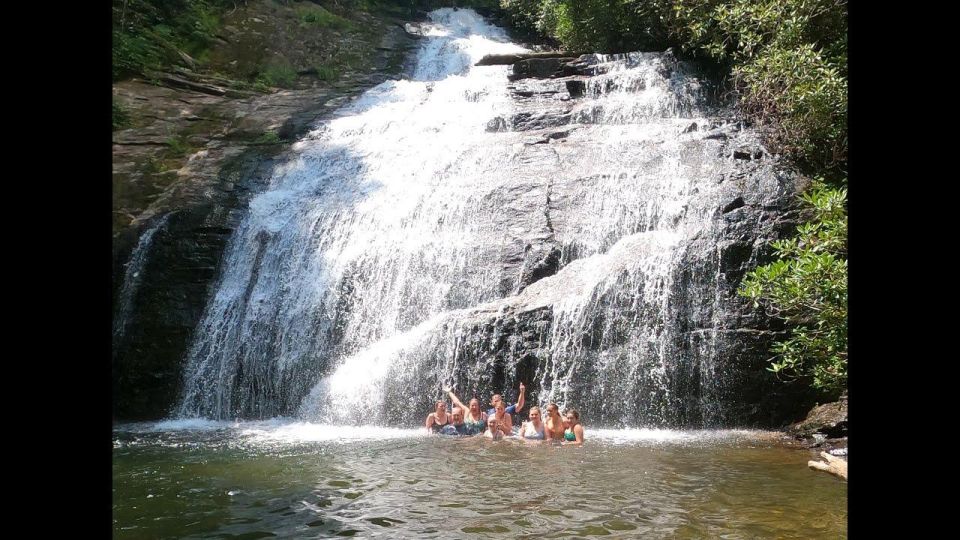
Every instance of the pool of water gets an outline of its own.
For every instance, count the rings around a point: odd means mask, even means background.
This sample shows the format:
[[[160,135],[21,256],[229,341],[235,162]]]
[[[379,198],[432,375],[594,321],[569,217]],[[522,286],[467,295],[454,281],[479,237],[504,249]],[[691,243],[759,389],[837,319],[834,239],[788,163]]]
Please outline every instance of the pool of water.
[[[588,430],[584,447],[559,447],[511,440],[451,439],[406,429],[329,426],[280,419],[262,422],[177,421],[116,426],[113,435],[113,538],[320,538],[342,536],[397,538],[563,538],[591,536],[661,538],[847,538],[847,483],[807,468],[811,451],[785,447],[774,433],[755,431]]]

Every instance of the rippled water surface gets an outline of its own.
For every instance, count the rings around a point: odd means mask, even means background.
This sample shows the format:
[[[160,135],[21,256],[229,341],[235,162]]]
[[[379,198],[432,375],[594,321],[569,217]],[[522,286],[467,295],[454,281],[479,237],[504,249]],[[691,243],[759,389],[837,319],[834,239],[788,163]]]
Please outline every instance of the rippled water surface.
[[[394,538],[562,538],[595,536],[661,538],[846,538],[847,484],[806,468],[811,452],[781,447],[771,433],[748,431],[589,430],[583,448],[530,445],[513,440],[494,443],[479,439],[447,439],[412,430],[371,427],[338,427],[282,420],[237,423],[195,420],[116,426],[114,433],[113,468],[113,525],[115,538],[236,538],[352,536]]]

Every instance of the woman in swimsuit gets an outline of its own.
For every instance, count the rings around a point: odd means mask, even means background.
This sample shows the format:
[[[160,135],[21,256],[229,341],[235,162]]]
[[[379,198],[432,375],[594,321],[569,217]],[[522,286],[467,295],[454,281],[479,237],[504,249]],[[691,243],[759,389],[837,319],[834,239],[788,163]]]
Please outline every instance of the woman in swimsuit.
[[[480,409],[480,401],[476,398],[471,399],[469,407],[464,406],[462,403],[449,387],[444,389],[448,394],[454,404],[467,412],[464,417],[464,422],[467,427],[467,433],[471,435],[477,435],[483,432],[487,423],[487,414]]]
[[[502,401],[496,403],[494,416],[488,416],[488,427],[490,426],[489,419],[492,418],[496,421],[496,428],[502,432],[506,436],[512,436],[512,420],[511,415],[505,412],[506,407]]]
[[[529,416],[529,421],[523,423],[520,429],[520,436],[527,441],[540,441],[545,440],[545,428],[544,424],[541,420],[541,413],[539,407],[534,406],[530,409]]]
[[[429,414],[425,423],[427,430],[437,433],[441,430],[443,426],[449,424],[451,420],[450,416],[446,412],[446,404],[442,401],[437,401],[435,407],[435,412]]]
[[[566,418],[569,423],[570,427],[564,431],[564,438],[563,445],[582,445],[584,438],[584,432],[582,424],[580,422],[579,412],[575,409],[569,409],[566,414]]]
[[[563,440],[564,434],[563,418],[559,415],[558,407],[554,402],[547,405],[547,418],[545,419],[546,433],[547,440],[555,440],[559,441]]]

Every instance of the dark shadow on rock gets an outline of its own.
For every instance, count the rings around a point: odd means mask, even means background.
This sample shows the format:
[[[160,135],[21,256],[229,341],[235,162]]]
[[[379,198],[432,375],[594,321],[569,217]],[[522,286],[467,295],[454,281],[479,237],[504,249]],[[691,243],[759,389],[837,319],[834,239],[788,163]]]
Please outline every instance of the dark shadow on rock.
[[[170,215],[164,227],[156,233],[140,269],[139,283],[126,314],[121,312],[119,295],[123,288],[124,272],[115,273],[115,318],[123,317],[128,320],[114,322],[126,330],[119,336],[115,336],[113,347],[113,417],[119,421],[152,420],[168,416],[179,399],[187,354],[207,305],[226,271],[224,257],[231,239],[247,214],[250,200],[269,185],[277,159],[255,147],[227,163],[219,173],[220,191],[205,203],[187,205]],[[249,398],[277,390],[262,386],[264,373],[253,373],[249,368],[252,363],[235,360],[234,391]],[[295,412],[288,407],[274,410],[242,410],[242,416],[268,417]],[[303,395],[313,381],[285,381],[297,387],[292,393]],[[268,236],[258,239],[263,250],[273,249]],[[266,335],[275,334],[277,328],[262,328]],[[130,257],[128,250],[118,250],[116,254]],[[245,362],[249,366],[245,373],[241,367]],[[117,263],[118,269],[122,269],[125,263]],[[149,224],[140,230],[150,230]]]

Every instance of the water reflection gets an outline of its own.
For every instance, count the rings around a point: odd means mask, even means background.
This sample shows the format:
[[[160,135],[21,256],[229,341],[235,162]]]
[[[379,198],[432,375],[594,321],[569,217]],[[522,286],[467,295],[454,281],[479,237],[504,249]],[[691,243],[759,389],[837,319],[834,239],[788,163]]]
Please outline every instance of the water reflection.
[[[846,537],[846,484],[805,468],[809,452],[781,447],[762,432],[673,432],[673,437],[620,439],[588,433],[588,444],[581,448],[528,445],[515,441],[453,440],[402,429],[406,436],[373,437],[382,427],[353,428],[353,439],[308,440],[323,432],[349,429],[290,422],[223,425],[218,428],[160,431],[143,426],[119,428],[114,435],[114,533],[116,538],[171,537],[316,537],[343,536],[503,538],[593,536],[664,538],[820,538]],[[305,439],[298,441],[291,434],[299,431]]]

